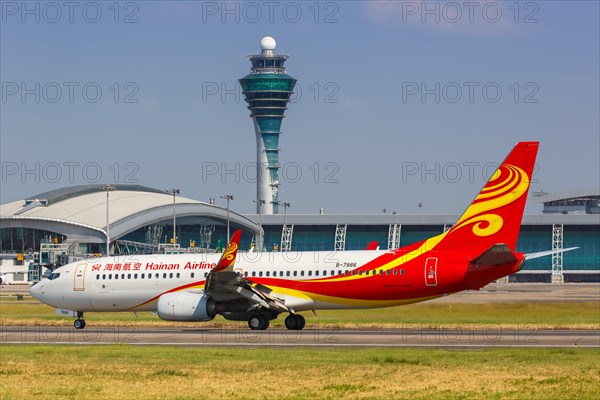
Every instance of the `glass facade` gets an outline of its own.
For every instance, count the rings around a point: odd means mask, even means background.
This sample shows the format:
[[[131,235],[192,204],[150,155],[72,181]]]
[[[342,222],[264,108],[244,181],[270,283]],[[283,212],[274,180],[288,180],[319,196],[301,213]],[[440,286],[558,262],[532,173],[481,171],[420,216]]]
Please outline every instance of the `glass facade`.
[[[600,270],[600,225],[565,225],[563,235],[563,248],[579,247],[579,249],[564,253],[563,263],[565,271],[572,270],[583,270],[596,271]],[[207,247],[211,249],[224,248],[227,243],[227,228],[223,225],[211,225],[192,217],[177,218],[177,242],[183,247]],[[41,239],[57,238],[59,244],[67,239],[58,233],[28,228],[1,228],[0,233],[0,251],[4,253],[13,253],[39,251]],[[292,251],[334,251],[336,225],[295,225],[293,230]],[[346,250],[364,250],[371,241],[377,241],[382,250],[387,249],[388,239],[388,225],[347,225],[345,245]],[[552,225],[524,225],[521,229],[517,245],[517,251],[528,253],[552,250]],[[172,220],[168,219],[151,226],[140,228],[118,239],[153,244],[170,242],[172,234]],[[402,225],[400,245],[405,246],[439,234],[443,231],[443,226],[431,225]],[[282,225],[262,225],[265,233],[264,246],[266,251],[279,250]],[[551,255],[527,261],[523,270],[551,270]],[[244,232],[240,245],[240,250],[249,250],[255,238],[251,234]],[[101,252],[103,244],[87,244],[88,252],[93,253]],[[232,224],[229,230],[232,232],[240,227]],[[148,232],[154,228],[153,235]]]
[[[600,270],[600,225],[564,225],[563,248],[579,247],[579,249],[564,253],[563,266],[565,270],[585,270],[596,271]],[[292,251],[332,251],[334,247],[336,226],[310,226],[294,225]],[[388,239],[388,225],[348,225],[346,235],[345,250],[363,250],[372,241],[378,241],[381,250],[387,249]],[[547,251],[552,249],[552,225],[523,225],[521,229],[517,245],[517,251],[527,253]],[[443,232],[443,226],[429,225],[402,225],[400,237],[400,243],[401,247],[432,237]],[[269,251],[273,249],[273,244],[279,244],[281,239],[281,225],[265,225],[265,249]],[[551,256],[546,256],[527,261],[523,270],[551,270]]]

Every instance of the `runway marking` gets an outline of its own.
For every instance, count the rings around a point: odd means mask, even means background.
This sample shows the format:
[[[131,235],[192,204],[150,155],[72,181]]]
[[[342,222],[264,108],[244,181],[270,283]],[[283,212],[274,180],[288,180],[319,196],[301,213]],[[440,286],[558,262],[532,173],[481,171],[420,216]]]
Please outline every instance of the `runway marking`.
[[[178,328],[138,329],[134,327],[91,328],[81,331],[65,327],[21,326],[2,326],[0,333],[0,343],[5,344],[80,345],[97,345],[124,344],[148,346],[161,346],[248,347],[379,347],[484,348],[600,348],[600,332],[593,330],[546,330],[502,329],[474,330],[466,329],[444,330],[339,330],[334,329],[320,330],[288,331],[284,329],[272,329],[264,331],[253,331],[246,329],[224,329],[220,330],[184,329]]]
[[[149,343],[121,342],[60,342],[44,343],[33,341],[24,341],[22,342],[3,342],[2,345],[29,345],[33,344],[38,345],[59,345],[63,346],[72,345],[86,345],[90,346],[103,345],[125,344],[135,346],[165,346],[188,347],[290,347],[383,347],[387,348],[400,347],[446,348],[552,348],[600,348],[600,345],[583,345],[571,344],[567,345],[555,344],[521,344],[517,345],[503,344],[422,344],[418,343],[412,344],[407,343],[393,344],[361,343],[216,343],[205,343],[199,342],[179,343],[153,342]]]

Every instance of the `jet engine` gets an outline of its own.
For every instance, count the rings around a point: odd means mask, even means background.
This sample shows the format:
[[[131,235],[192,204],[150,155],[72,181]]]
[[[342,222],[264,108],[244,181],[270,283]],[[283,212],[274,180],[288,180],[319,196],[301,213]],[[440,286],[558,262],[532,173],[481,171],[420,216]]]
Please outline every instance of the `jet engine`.
[[[216,316],[215,302],[207,296],[201,293],[196,293],[183,291],[181,292],[168,293],[161,296],[158,300],[158,304],[157,309],[159,317],[164,320],[173,321],[210,321]]]

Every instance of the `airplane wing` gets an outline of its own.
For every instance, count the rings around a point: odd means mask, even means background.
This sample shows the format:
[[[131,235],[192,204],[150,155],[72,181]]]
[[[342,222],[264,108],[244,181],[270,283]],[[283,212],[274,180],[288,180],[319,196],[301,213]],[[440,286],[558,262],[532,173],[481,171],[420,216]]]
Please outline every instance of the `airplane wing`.
[[[242,231],[238,230],[234,232],[231,240],[218,263],[207,276],[204,291],[206,295],[218,302],[235,302],[244,301],[249,303],[249,308],[255,305],[281,312],[290,312],[289,308],[286,306],[282,300],[271,295],[271,290],[265,286],[256,284],[249,279],[242,276],[237,272],[233,270],[235,263]]]
[[[544,251],[543,252],[527,253],[525,256],[525,260],[528,260],[542,257],[547,256],[554,254],[559,253],[575,250],[579,248],[580,247],[572,247],[570,248],[560,249]]]

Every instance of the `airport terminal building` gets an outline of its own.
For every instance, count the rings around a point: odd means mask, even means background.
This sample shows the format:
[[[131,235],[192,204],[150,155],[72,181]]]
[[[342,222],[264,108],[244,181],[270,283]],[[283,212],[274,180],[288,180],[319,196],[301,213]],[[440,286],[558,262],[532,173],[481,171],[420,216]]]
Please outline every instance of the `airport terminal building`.
[[[240,248],[267,251],[335,251],[364,249],[375,240],[381,249],[394,249],[438,234],[450,228],[460,215],[405,215],[399,214],[357,215],[320,213],[307,215],[281,214],[244,216],[214,204],[214,200],[204,202],[173,195],[163,191],[139,185],[113,185],[109,187],[96,185],[83,185],[59,189],[0,206],[1,275],[22,270],[33,260],[51,268],[82,257],[106,254],[107,236],[111,254],[133,254],[176,251],[211,252],[220,250],[227,242],[227,227],[244,230]],[[528,280],[549,281],[553,273],[564,272],[564,281],[598,281],[600,274],[600,189],[558,194],[537,194],[532,199],[544,205],[542,214],[524,216],[517,250],[528,253],[571,247],[580,247],[559,257],[543,257],[527,262],[521,274]],[[16,281],[27,280],[26,274],[12,276]],[[176,241],[172,242],[174,215]]]

